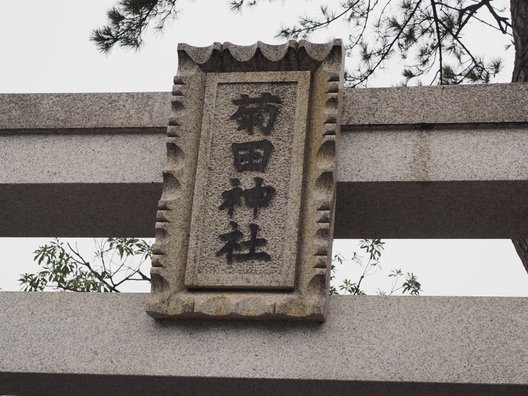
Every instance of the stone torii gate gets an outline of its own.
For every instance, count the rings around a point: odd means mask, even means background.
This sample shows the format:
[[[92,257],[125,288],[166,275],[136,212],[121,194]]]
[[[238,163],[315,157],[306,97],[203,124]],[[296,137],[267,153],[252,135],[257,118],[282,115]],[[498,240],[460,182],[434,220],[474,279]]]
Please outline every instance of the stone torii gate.
[[[133,294],[22,293],[0,292],[0,393],[49,395],[244,394],[405,394],[524,395],[528,390],[528,298],[415,297],[330,297],[330,312],[324,324],[280,321],[255,322],[194,320],[173,322],[155,321],[144,312],[148,296]],[[528,150],[528,87],[522,84],[501,85],[343,90],[340,136],[337,152],[335,238],[519,238],[527,236]],[[50,236],[154,236],[156,209],[163,187],[162,171],[166,161],[165,144],[167,119],[171,118],[170,93],[118,93],[114,94],[42,94],[0,95],[0,235],[7,237]]]

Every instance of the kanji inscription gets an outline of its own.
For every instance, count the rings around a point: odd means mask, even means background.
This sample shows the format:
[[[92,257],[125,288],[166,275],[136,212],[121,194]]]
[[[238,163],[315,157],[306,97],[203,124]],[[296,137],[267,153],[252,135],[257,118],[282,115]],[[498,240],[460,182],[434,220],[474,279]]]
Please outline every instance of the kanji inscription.
[[[191,248],[185,278],[186,285],[191,288],[274,289],[294,289],[300,209],[301,203],[299,199],[302,188],[306,119],[299,116],[306,113],[307,103],[299,100],[298,90],[308,85],[307,73],[295,72],[289,74],[285,73],[275,81],[264,81],[270,74],[248,73],[232,75],[227,81],[224,75],[212,74],[207,82],[207,97],[215,100],[205,103],[211,116],[207,125],[208,140],[200,147],[198,167],[207,171],[199,173],[194,196],[199,200],[191,228]]]
[[[233,103],[238,106],[237,111],[229,118],[238,121],[238,130],[243,130],[251,134],[257,129],[266,134],[270,134],[272,130],[278,114],[279,110],[278,104],[282,104],[282,100],[277,96],[273,95],[268,92],[265,92],[253,98],[246,94],[241,94],[239,99],[233,99]]]
[[[231,146],[233,154],[233,164],[237,171],[258,171],[262,172],[265,171],[269,158],[273,149],[273,145],[269,140],[265,139],[260,141],[254,141],[239,143],[233,143]]]
[[[178,45],[178,70],[172,90],[172,112],[167,131],[167,162],[163,172],[163,190],[156,217],[156,240],[152,252],[152,290],[146,311],[155,319],[176,319],[185,318],[291,320],[324,321],[327,313],[336,182],[336,146],[339,138],[341,91],[343,76],[343,48],[339,39],[325,44],[292,41],[279,45],[270,45],[259,42],[250,46],[239,46],[229,43],[217,43],[201,48],[182,44]]]

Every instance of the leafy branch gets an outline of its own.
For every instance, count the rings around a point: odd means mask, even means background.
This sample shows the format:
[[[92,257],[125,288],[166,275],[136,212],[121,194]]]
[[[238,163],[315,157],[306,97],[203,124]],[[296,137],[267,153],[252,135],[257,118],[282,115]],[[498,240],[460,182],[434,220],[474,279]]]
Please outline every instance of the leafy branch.
[[[24,291],[33,291],[56,290],[91,292],[95,291],[112,292],[119,292],[119,287],[126,281],[150,281],[150,279],[141,269],[142,264],[151,258],[151,245],[143,240],[135,238],[109,238],[95,241],[97,246],[93,263],[86,260],[79,251],[78,247],[55,239],[46,244],[39,247],[34,253],[34,259],[42,269],[37,273],[26,273],[21,275],[19,281]]]
[[[340,254],[335,255],[332,263],[331,274],[331,281],[330,294],[366,295],[366,293],[362,288],[363,281],[381,269],[380,260],[385,243],[378,239],[365,239],[360,241],[360,247],[367,256],[367,261],[365,262],[363,257],[354,252],[351,259],[347,260]],[[401,291],[402,294],[419,295],[422,290],[421,284],[413,273],[408,273],[404,274],[399,268],[391,271],[388,277],[393,279],[390,291],[384,291],[378,289],[378,294],[383,295],[391,295],[397,292]],[[351,279],[345,278],[340,285],[334,285],[335,279],[336,266],[345,264],[347,262],[357,265],[362,269],[358,280],[354,282]]]

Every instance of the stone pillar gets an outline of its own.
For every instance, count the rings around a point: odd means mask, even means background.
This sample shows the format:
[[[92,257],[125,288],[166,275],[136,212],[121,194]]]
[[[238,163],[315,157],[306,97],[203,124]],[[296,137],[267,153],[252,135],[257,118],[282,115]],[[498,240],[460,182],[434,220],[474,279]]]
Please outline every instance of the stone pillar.
[[[163,193],[158,208],[152,274],[152,294],[146,311],[155,318],[298,319],[324,321],[326,315],[335,201],[336,142],[339,135],[343,54],[341,42],[337,40],[326,44],[313,44],[303,41],[277,45],[257,44],[247,47],[216,43],[206,48],[179,45],[179,67],[173,89],[173,116],[169,123]]]

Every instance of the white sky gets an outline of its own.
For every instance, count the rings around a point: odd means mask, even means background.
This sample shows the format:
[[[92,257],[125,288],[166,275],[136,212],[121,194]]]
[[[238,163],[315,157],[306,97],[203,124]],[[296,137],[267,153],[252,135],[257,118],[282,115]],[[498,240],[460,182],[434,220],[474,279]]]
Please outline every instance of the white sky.
[[[303,14],[319,7],[320,1],[291,0],[264,5],[239,15],[227,11],[227,1],[198,0],[181,2],[184,13],[161,34],[149,34],[142,50],[138,52],[116,48],[110,55],[101,55],[88,40],[92,28],[106,23],[106,10],[118,0],[28,0],[12,2],[3,1],[0,13],[0,93],[168,91],[177,67],[177,42],[185,42],[196,45],[208,45],[215,41],[230,41],[239,44],[251,44],[258,40],[271,43],[280,41],[273,37],[281,25],[291,24],[299,13]],[[373,293],[379,288],[389,288],[386,276],[389,269],[396,268],[416,274],[424,289],[424,295],[477,295],[528,296],[528,278],[509,240],[389,240],[381,261],[384,272],[374,275],[365,281],[366,290]],[[0,288],[4,290],[18,290],[17,280],[18,274],[31,270],[33,250],[47,239],[11,239],[0,239],[0,247],[4,253],[0,266]],[[481,53],[506,56],[506,67],[497,82],[508,82],[511,75],[512,53],[504,54],[504,41],[482,30],[474,30],[472,34],[474,47]],[[335,241],[334,250],[349,258],[358,247],[356,241]],[[399,84],[394,79],[394,72],[389,68],[369,86],[387,86]],[[312,37],[313,41],[326,41],[334,37],[347,37],[346,29],[337,28]],[[338,280],[348,276],[356,281],[358,269],[347,263],[338,275]],[[87,256],[91,257],[91,241],[80,243]]]

